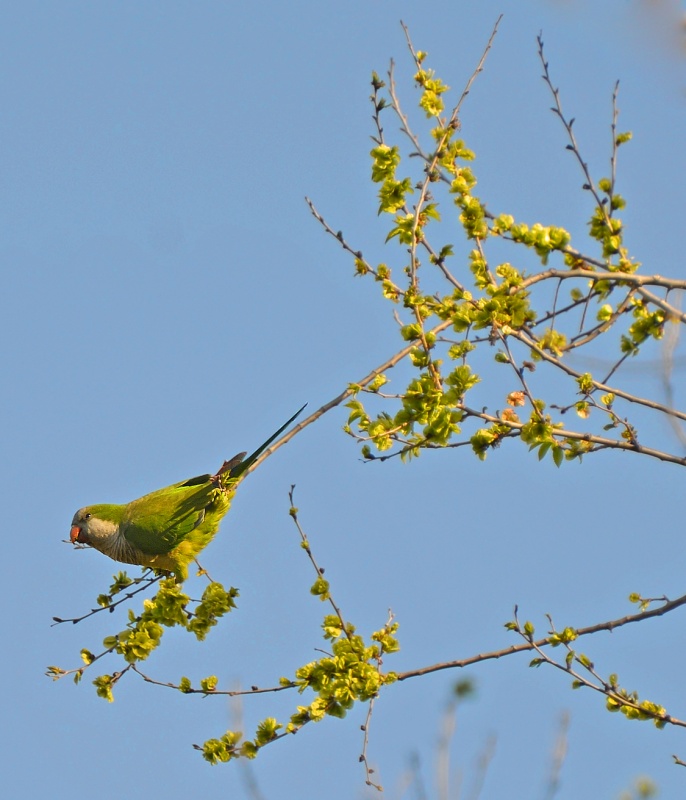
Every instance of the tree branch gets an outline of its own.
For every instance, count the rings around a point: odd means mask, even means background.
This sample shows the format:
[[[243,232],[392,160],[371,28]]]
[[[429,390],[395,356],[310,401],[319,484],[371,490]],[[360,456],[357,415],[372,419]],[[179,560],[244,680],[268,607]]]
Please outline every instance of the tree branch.
[[[397,673],[397,680],[401,681],[447,669],[463,668],[467,666],[489,660],[497,659],[517,653],[526,652],[549,646],[550,642],[548,638],[544,638],[531,642],[526,642],[498,650],[479,654],[462,659],[440,663],[418,669]],[[665,615],[686,604],[686,595],[672,601],[667,601],[661,606],[654,609],[585,627],[576,629],[578,637],[594,634],[603,631],[611,631],[622,626]]]

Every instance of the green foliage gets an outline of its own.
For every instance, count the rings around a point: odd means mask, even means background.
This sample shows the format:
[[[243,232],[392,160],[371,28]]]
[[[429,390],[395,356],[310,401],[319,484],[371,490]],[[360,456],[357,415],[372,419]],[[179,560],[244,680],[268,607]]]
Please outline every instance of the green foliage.
[[[182,590],[182,586],[170,577],[161,582],[159,589],[154,598],[144,600],[144,610],[138,617],[130,610],[128,628],[113,637],[107,637],[103,643],[105,648],[114,650],[123,656],[128,663],[133,663],[147,659],[154,649],[159,646],[163,632],[163,627],[172,627],[179,626],[195,634],[197,640],[203,640],[212,626],[216,625],[219,618],[235,607],[234,599],[238,593],[233,587],[228,592],[218,583],[210,583],[203,593],[202,599],[193,612],[188,610],[190,599]]]
[[[606,705],[608,712],[621,712],[629,720],[650,720],[659,729],[664,728],[667,722],[667,710],[662,706],[647,700],[639,701],[637,692],[629,692],[623,689],[618,689],[616,695],[607,698]]]
[[[211,764],[216,764],[221,762],[226,763],[236,754],[237,750],[236,745],[240,740],[241,734],[228,731],[218,739],[211,739],[205,742],[202,748],[203,757]]]
[[[439,78],[435,78],[433,70],[428,71],[421,69],[413,76],[416,82],[423,90],[419,103],[420,107],[424,110],[428,118],[434,117],[438,117],[444,109],[443,101],[441,95],[450,89]]]
[[[113,576],[113,581],[107,594],[102,594],[97,597],[97,602],[100,607],[109,607],[111,604],[115,596],[131,586],[134,585],[134,580],[130,578],[125,571],[120,571],[117,575]]]
[[[125,629],[116,634],[105,637],[103,641],[104,651],[97,655],[85,648],[79,653],[85,666],[75,670],[66,670],[53,666],[48,668],[47,674],[56,679],[72,673],[76,683],[80,682],[84,670],[104,656],[114,654],[120,655],[128,666],[119,671],[99,676],[93,681],[98,696],[113,702],[113,687],[128,669],[148,659],[155,649],[160,646],[165,628],[179,627],[193,633],[199,641],[204,640],[210,629],[217,624],[218,620],[234,608],[238,591],[232,587],[227,591],[220,583],[210,582],[206,587],[200,601],[193,602],[182,590],[182,586],[171,577],[160,581],[157,593],[153,597],[144,599],[142,612],[138,615],[130,608],[127,613],[128,622]],[[121,601],[113,602],[113,597],[141,581],[144,587],[160,579],[139,578],[134,581],[121,571],[115,578],[108,595],[108,602],[100,605],[112,611]],[[202,693],[212,693],[218,681],[214,675],[200,681]],[[194,692],[189,678],[183,676],[177,688],[184,693]]]
[[[575,640],[578,636],[577,632],[574,628],[568,627],[560,632],[553,632],[549,638],[549,643],[554,647],[555,647],[561,644],[568,644]]]
[[[663,310],[659,308],[652,311],[648,308],[645,302],[637,300],[633,300],[633,316],[636,321],[629,327],[629,335],[631,338],[632,344],[636,346],[641,344],[650,337],[658,340],[662,338],[664,332],[665,314]],[[636,348],[631,350],[636,353]]]
[[[103,643],[106,648],[112,647],[125,658],[126,662],[133,663],[147,659],[153,650],[159,645],[163,631],[162,625],[150,619],[138,619],[132,618],[129,629],[122,632],[115,637],[107,637]]]
[[[238,595],[238,590],[232,587],[227,591],[220,583],[212,582],[204,590],[201,601],[195,608],[193,617],[188,621],[187,629],[195,634],[196,638],[200,641],[204,640],[211,627],[215,626],[219,619],[236,607],[235,599]]]
[[[316,692],[318,696],[306,710],[312,719],[322,718],[326,714],[344,717],[344,712],[350,709],[356,700],[366,701],[375,696],[384,683],[392,682],[392,678],[383,675],[379,672],[377,663],[383,654],[397,651],[398,645],[394,635],[397,630],[397,624],[371,635],[375,644],[366,645],[361,636],[340,631],[337,637],[332,635],[330,627],[325,620],[326,636],[332,643],[333,655],[305,665],[295,672],[295,682],[301,692],[308,688]]]
[[[329,583],[323,577],[319,576],[309,591],[315,596],[318,596],[320,600],[325,601],[330,599],[329,588]]]
[[[355,254],[355,274],[372,278],[381,285],[382,296],[398,307],[399,335],[407,347],[403,385],[391,393],[386,375],[366,385],[352,386],[346,432],[359,440],[364,457],[412,459],[426,449],[468,443],[479,460],[507,439],[520,440],[541,459],[550,456],[556,467],[608,446],[607,430],[616,431],[616,446],[637,445],[635,430],[612,408],[618,394],[602,389],[589,373],[579,374],[565,364],[566,354],[618,327],[619,358],[637,354],[645,340],[661,338],[668,315],[629,279],[639,266],[625,248],[623,223],[616,215],[627,203],[616,191],[615,156],[613,152],[613,174],[585,186],[596,202],[589,219],[589,236],[597,255],[585,255],[574,247],[571,234],[563,225],[521,220],[509,213],[492,214],[477,193],[475,154],[461,134],[457,110],[447,113],[448,86],[427,64],[427,53],[413,50],[417,68],[414,78],[419,88],[418,108],[433,122],[429,134],[422,139],[376,73],[371,77],[378,134],[372,153],[371,179],[379,185],[379,212],[392,214],[385,242],[401,246],[399,259],[373,268],[346,242],[346,249]],[[513,408],[492,410],[480,400],[470,399],[483,379],[485,347],[498,343],[495,362],[509,367],[514,390],[521,393],[524,422]],[[555,370],[570,385],[568,403],[543,412],[545,405],[532,388],[538,376],[524,377],[542,367]],[[386,142],[380,116],[394,112],[406,137]],[[513,258],[493,264],[489,257],[490,241],[496,238],[513,247]],[[458,225],[469,248],[466,258],[453,242],[441,241],[444,221],[451,236]],[[561,417],[570,407],[589,428],[567,432]],[[568,275],[571,303],[558,303],[559,287]],[[630,140],[630,133],[613,134],[616,148]],[[502,409],[501,397],[490,401],[492,409]],[[532,256],[540,271],[530,274]],[[571,148],[583,164],[573,137]],[[423,253],[434,272],[420,260]]]
[[[97,696],[107,700],[109,702],[113,702],[114,698],[112,688],[116,680],[115,676],[109,675],[102,675],[95,679],[93,682],[96,688]]]
[[[311,690],[316,696],[306,705],[299,705],[286,724],[281,724],[273,716],[259,722],[254,738],[236,746],[242,738],[242,732],[228,731],[218,739],[210,739],[200,748],[205,759],[212,765],[238,758],[255,758],[260,748],[282,736],[295,733],[305,724],[320,721],[327,717],[343,718],[356,702],[368,702],[377,697],[383,686],[393,683],[396,679],[395,672],[382,673],[381,666],[384,656],[398,651],[399,645],[396,636],[398,624],[389,620],[383,628],[372,633],[370,644],[357,634],[353,625],[344,623],[337,613],[325,616],[322,626],[325,640],[331,643],[332,654],[307,664],[296,670],[294,680],[280,678],[280,685],[286,687],[296,687],[301,694]]]
[[[398,147],[389,147],[385,145],[380,145],[372,150],[370,154],[373,158],[372,179],[375,183],[382,183],[379,193],[379,213],[394,213],[405,205],[405,197],[413,192],[410,179],[395,180],[396,170],[400,162],[400,156]]]
[[[205,678],[201,679],[200,683],[202,691],[206,693],[210,693],[215,691],[217,686],[218,680],[217,676],[212,675]]]

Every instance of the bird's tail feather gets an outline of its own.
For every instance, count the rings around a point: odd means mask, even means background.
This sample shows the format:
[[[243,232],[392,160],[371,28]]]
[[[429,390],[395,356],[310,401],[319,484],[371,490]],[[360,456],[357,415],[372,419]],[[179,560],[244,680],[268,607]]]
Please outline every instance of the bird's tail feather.
[[[285,423],[267,440],[256,450],[246,458],[244,458],[246,454],[242,453],[225,462],[215,476],[217,478],[222,475],[228,475],[229,478],[235,479],[241,476],[257,459],[303,411],[307,404],[306,403]]]

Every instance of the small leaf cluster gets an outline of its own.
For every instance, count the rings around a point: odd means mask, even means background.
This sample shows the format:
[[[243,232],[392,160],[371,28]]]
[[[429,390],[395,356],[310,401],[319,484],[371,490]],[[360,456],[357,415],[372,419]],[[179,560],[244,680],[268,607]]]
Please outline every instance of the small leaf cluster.
[[[356,701],[366,701],[376,696],[382,686],[395,680],[394,674],[382,674],[378,668],[384,654],[397,652],[399,645],[395,637],[398,627],[398,623],[389,623],[382,629],[371,634],[372,643],[367,645],[350,624],[343,625],[337,615],[328,615],[323,621],[324,638],[332,642],[332,655],[309,663],[296,671],[295,683],[301,693],[309,688],[317,693],[317,697],[309,706],[299,707],[298,712],[291,719],[289,731],[309,720],[318,721],[326,715],[343,718]]]
[[[627,719],[643,721],[648,720],[652,721],[656,728],[663,729],[669,720],[669,715],[664,707],[651,701],[645,700],[640,700],[637,692],[630,692],[618,686],[618,680],[616,675],[611,675],[608,680],[609,688],[611,692],[606,701],[606,707],[609,712],[621,712]]]
[[[129,608],[127,625],[124,630],[103,640],[105,653],[116,652],[130,665],[146,660],[161,643],[164,628],[180,627],[194,634],[201,642],[220,618],[234,608],[238,591],[232,587],[227,591],[220,583],[212,582],[207,585],[200,600],[192,611],[190,598],[172,577],[161,581],[156,596],[144,600],[142,613],[137,615]],[[108,700],[113,701],[112,688],[122,673],[115,673],[111,675],[101,675],[93,681],[98,695]],[[88,667],[97,657],[87,650],[81,650],[82,659]],[[210,688],[211,680],[206,678],[206,685]],[[182,684],[188,690],[191,685]]]
[[[563,423],[554,423],[549,415],[542,416],[543,404],[539,402],[527,423],[522,426],[520,435],[523,442],[529,445],[529,451],[536,450],[540,461],[550,452],[552,456],[554,464],[559,467],[565,458],[570,459],[579,456],[578,451],[572,447],[572,442],[559,438],[559,434]]]
[[[425,111],[427,118],[437,117],[444,111],[444,104],[441,96],[451,88],[444,84],[440,78],[436,78],[433,70],[425,70],[420,68],[414,77],[415,82],[423,89],[419,102],[419,106]]]
[[[563,251],[571,243],[571,235],[564,228],[553,226],[544,226],[539,223],[535,223],[530,227],[524,223],[515,224],[513,218],[508,215],[501,215],[496,220],[492,229],[493,233],[508,234],[513,241],[533,250],[537,255],[543,265],[547,265],[550,254],[556,251]]]
[[[193,612],[188,610],[190,598],[173,578],[168,578],[161,583],[158,592],[154,597],[143,601],[143,613],[137,616],[129,609],[129,622],[125,630],[114,636],[108,636],[103,643],[107,649],[114,649],[130,663],[145,660],[159,644],[162,637],[163,627],[172,628],[178,625],[193,633],[199,641],[203,641],[211,627],[217,624],[217,620],[236,606],[234,599],[239,592],[232,588],[227,592],[220,583],[210,582],[203,593],[202,599]]]
[[[623,209],[626,204],[625,200],[618,194],[613,193],[614,189],[613,183],[610,178],[602,178],[598,183],[598,188],[604,196],[603,201],[596,207],[589,223],[590,236],[602,244],[602,256],[607,259],[618,256],[617,268],[625,272],[633,272],[637,266],[629,258],[627,249],[623,245],[623,225],[620,219],[613,216],[613,211]],[[627,141],[631,138],[630,134],[624,134],[623,141]]]
[[[219,619],[236,607],[235,599],[238,595],[238,590],[232,587],[227,591],[220,583],[212,582],[204,590],[201,601],[195,608],[192,617],[187,625],[187,629],[194,634],[199,641],[204,640],[212,627],[216,625]]]
[[[639,345],[649,338],[659,340],[663,338],[665,321],[665,312],[660,308],[651,310],[644,301],[634,298],[632,302],[633,308],[632,314],[635,320],[629,329],[628,336],[622,336],[622,352],[637,354]]]
[[[317,696],[307,705],[300,705],[285,725],[270,717],[259,723],[254,739],[238,744],[242,737],[242,732],[228,731],[221,737],[208,740],[199,748],[205,760],[214,764],[241,757],[254,758],[261,747],[283,736],[294,733],[309,722],[317,722],[327,717],[343,718],[356,702],[367,702],[376,697],[383,686],[396,681],[395,673],[382,673],[381,666],[384,655],[398,651],[399,645],[396,636],[398,624],[389,620],[382,629],[372,633],[369,645],[356,633],[353,625],[342,622],[338,615],[332,614],[325,617],[322,625],[324,638],[331,642],[332,654],[296,669],[295,679],[281,678],[280,682],[283,687],[297,687],[300,694],[311,689]]]
[[[671,720],[664,707],[651,701],[639,699],[638,693],[621,688],[616,674],[610,675],[606,681],[600,678],[591,659],[583,653],[578,653],[569,646],[580,635],[574,627],[567,627],[560,631],[552,629],[544,643],[554,647],[563,646],[567,651],[564,664],[556,662],[545,654],[540,643],[534,642],[535,632],[534,624],[527,620],[522,626],[515,614],[515,619],[505,624],[506,629],[516,632],[534,646],[539,655],[531,660],[530,667],[537,667],[545,663],[555,666],[573,676],[572,689],[587,687],[606,695],[606,707],[609,712],[620,712],[629,719],[636,720],[651,720],[657,728],[662,729]],[[574,669],[578,665],[586,672],[592,677],[588,679]],[[632,595],[632,601],[640,600],[640,597]]]
[[[110,606],[115,596],[134,584],[134,580],[124,571],[120,571],[117,575],[113,576],[113,582],[111,585],[107,594],[100,594],[97,598],[98,605],[105,608]]]
[[[370,153],[373,159],[372,172],[372,180],[376,183],[380,183],[378,213],[394,213],[405,206],[407,196],[413,192],[411,179],[407,177],[400,179],[396,179],[396,170],[400,162],[400,155],[398,146],[390,147],[384,143],[372,149]]]
[[[179,691],[185,694],[198,693],[209,695],[215,692],[218,682],[218,676],[212,675],[200,680],[200,689],[194,688],[191,681],[187,676],[183,676],[176,687]]]

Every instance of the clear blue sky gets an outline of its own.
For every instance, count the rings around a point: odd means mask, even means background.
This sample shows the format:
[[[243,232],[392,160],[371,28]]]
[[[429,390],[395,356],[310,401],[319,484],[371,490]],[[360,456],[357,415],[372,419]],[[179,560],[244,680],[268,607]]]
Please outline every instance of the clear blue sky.
[[[395,58],[401,79],[411,74],[399,19],[447,83],[460,88],[471,73],[499,12],[505,14],[492,54],[463,111],[463,134],[476,153],[480,192],[492,209],[566,226],[581,237],[590,207],[541,78],[534,37],[542,30],[552,71],[594,175],[606,174],[612,86],[621,78],[621,128],[635,132],[619,166],[629,245],[645,270],[685,278],[683,255],[685,73],[676,2],[315,2],[44,2],[0,3],[0,261],[3,277],[2,485],[6,489],[2,773],[8,797],[249,798],[240,764],[210,768],[190,746],[232,727],[234,710],[226,701],[189,697],[124,679],[111,706],[96,697],[89,681],[52,683],[42,675],[46,665],[77,666],[81,646],[93,648],[123,624],[102,614],[77,626],[50,627],[51,617],[82,614],[106,587],[117,565],[94,552],[76,552],[64,543],[74,511],[86,503],[126,501],[179,479],[214,469],[237,451],[252,449],[306,400],[315,409],[399,349],[391,314],[371,283],[353,279],[351,263],[308,215],[304,195],[373,260],[386,258],[369,171],[369,76]],[[401,670],[506,646],[514,640],[501,629],[515,605],[543,629],[548,611],[559,625],[585,625],[630,613],[627,594],[680,596],[686,589],[683,531],[683,476],[677,467],[608,454],[557,470],[511,443],[480,463],[465,450],[433,453],[410,464],[363,464],[338,408],[310,427],[249,477],[203,562],[214,577],[241,590],[239,609],[200,646],[175,632],[146,667],[164,681],[217,673],[223,687],[268,685],[316,656],[323,607],[307,593],[313,577],[288,516],[288,487],[295,482],[302,521],[344,612],[365,634],[383,625],[389,606],[399,620],[402,651],[386,665]],[[570,711],[569,751],[558,798],[613,798],[639,774],[651,774],[668,798],[684,796],[685,772],[670,765],[671,752],[686,760],[686,734],[625,721],[551,669],[528,670],[525,656],[472,669],[479,695],[461,709],[451,757],[467,792],[487,738],[498,737],[482,798],[543,798],[560,713]],[[360,755],[362,708],[342,722],[330,719],[266,749],[250,768],[264,798],[365,798]],[[392,687],[376,706],[369,753],[389,798],[400,798],[403,776],[418,753],[428,797],[434,796],[435,753],[442,712],[457,674],[446,672]],[[583,647],[604,674],[617,670],[623,683],[685,718],[683,611],[670,617],[587,641]],[[267,714],[286,720],[298,699],[286,695],[251,698],[242,709],[247,730]],[[645,375],[646,391],[659,391],[658,379]],[[411,86],[399,87],[411,106]]]

